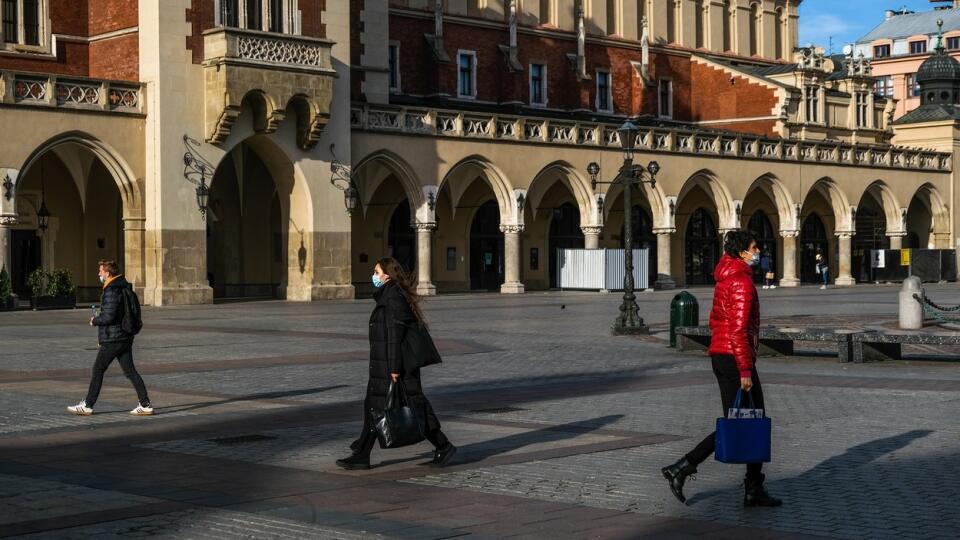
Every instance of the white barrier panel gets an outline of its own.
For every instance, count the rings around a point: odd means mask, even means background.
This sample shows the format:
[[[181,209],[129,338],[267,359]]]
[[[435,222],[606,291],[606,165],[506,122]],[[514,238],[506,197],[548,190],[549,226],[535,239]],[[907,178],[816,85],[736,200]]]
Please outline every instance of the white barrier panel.
[[[624,249],[597,250],[581,249],[560,249],[558,253],[556,270],[558,286],[563,289],[599,290],[603,289],[616,291],[623,290],[624,268]],[[649,262],[647,249],[635,249],[633,253],[634,257],[634,277],[636,290],[649,288],[648,270]]]

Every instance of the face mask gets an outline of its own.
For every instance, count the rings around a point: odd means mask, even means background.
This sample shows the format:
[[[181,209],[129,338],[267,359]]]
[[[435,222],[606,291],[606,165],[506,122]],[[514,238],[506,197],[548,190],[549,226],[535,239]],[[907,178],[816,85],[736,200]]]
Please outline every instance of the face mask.
[[[378,275],[374,274],[373,276],[372,274],[372,282],[374,286],[374,287],[379,288],[383,285],[383,282]]]
[[[104,284],[106,280],[105,277],[101,276],[99,276],[99,280],[101,284]]]
[[[755,266],[759,264],[760,260],[760,254],[759,252],[755,252],[751,254],[751,258],[749,262],[750,266]]]

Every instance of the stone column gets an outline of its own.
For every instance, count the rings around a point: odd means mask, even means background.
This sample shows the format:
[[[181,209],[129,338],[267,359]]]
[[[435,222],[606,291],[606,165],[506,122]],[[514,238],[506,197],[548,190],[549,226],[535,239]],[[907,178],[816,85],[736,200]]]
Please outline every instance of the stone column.
[[[417,232],[417,250],[418,255],[417,264],[418,269],[417,272],[418,277],[417,292],[423,296],[429,296],[436,295],[436,288],[432,281],[431,271],[432,267],[432,236],[437,227],[436,223],[415,223],[414,226]]]
[[[520,279],[521,256],[522,258],[521,248],[520,235],[524,228],[524,225],[501,225],[500,230],[504,233],[505,245],[505,281],[501,287],[501,293],[506,294],[517,294],[524,293],[524,286]]]
[[[588,226],[581,226],[581,231],[583,232],[585,241],[585,249],[599,249],[599,240],[603,230],[603,226],[590,225]]]
[[[672,278],[672,266],[671,262],[672,246],[672,240],[675,229],[655,229],[654,232],[657,236],[657,279],[653,285],[654,289],[659,290],[667,290],[675,288],[676,284]]]
[[[134,218],[123,218],[124,234],[124,266],[123,270],[125,277],[133,286],[142,301],[145,282],[145,263],[144,254],[145,218],[138,217]]]
[[[850,231],[836,233],[839,244],[839,250],[838,273],[834,284],[841,286],[854,285],[855,281],[851,274],[852,237],[854,233]]]
[[[12,274],[12,226],[16,225],[17,221],[16,216],[2,216],[0,219],[0,267],[5,267],[9,276]]]
[[[795,287],[799,286],[800,280],[798,279],[796,261],[797,263],[797,238],[800,231],[793,230],[791,231],[780,231],[783,241],[783,246],[782,275],[778,286],[785,287]]]
[[[889,239],[890,243],[890,249],[898,250],[902,248],[903,239],[906,235],[906,232],[897,232],[888,234]]]

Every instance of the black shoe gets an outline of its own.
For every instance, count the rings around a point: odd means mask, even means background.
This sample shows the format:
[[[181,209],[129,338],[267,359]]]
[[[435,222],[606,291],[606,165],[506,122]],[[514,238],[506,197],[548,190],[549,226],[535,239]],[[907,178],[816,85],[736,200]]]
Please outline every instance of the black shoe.
[[[661,471],[665,479],[669,482],[671,491],[680,502],[685,504],[686,499],[682,492],[685,481],[687,477],[695,474],[697,470],[685,457],[672,465],[663,468]]]
[[[743,503],[744,507],[778,507],[782,505],[782,500],[770,496],[763,484],[765,476],[761,474],[758,479],[746,479],[744,484],[745,486],[744,501]]]
[[[453,444],[448,442],[447,444],[435,451],[433,460],[429,463],[431,466],[440,467],[446,466],[455,454],[457,452],[457,448]]]
[[[354,454],[349,457],[344,459],[340,459],[336,461],[336,464],[342,468],[348,470],[366,470],[370,468],[369,456],[365,456],[358,454]]]

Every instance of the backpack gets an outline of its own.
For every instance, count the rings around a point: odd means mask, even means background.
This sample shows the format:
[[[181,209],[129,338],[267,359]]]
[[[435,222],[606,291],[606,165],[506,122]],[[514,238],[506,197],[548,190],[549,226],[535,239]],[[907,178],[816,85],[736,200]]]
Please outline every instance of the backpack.
[[[122,289],[122,299],[124,306],[124,314],[121,320],[121,327],[123,331],[131,335],[138,335],[143,326],[141,315],[141,309],[139,299],[132,287],[126,287]]]

